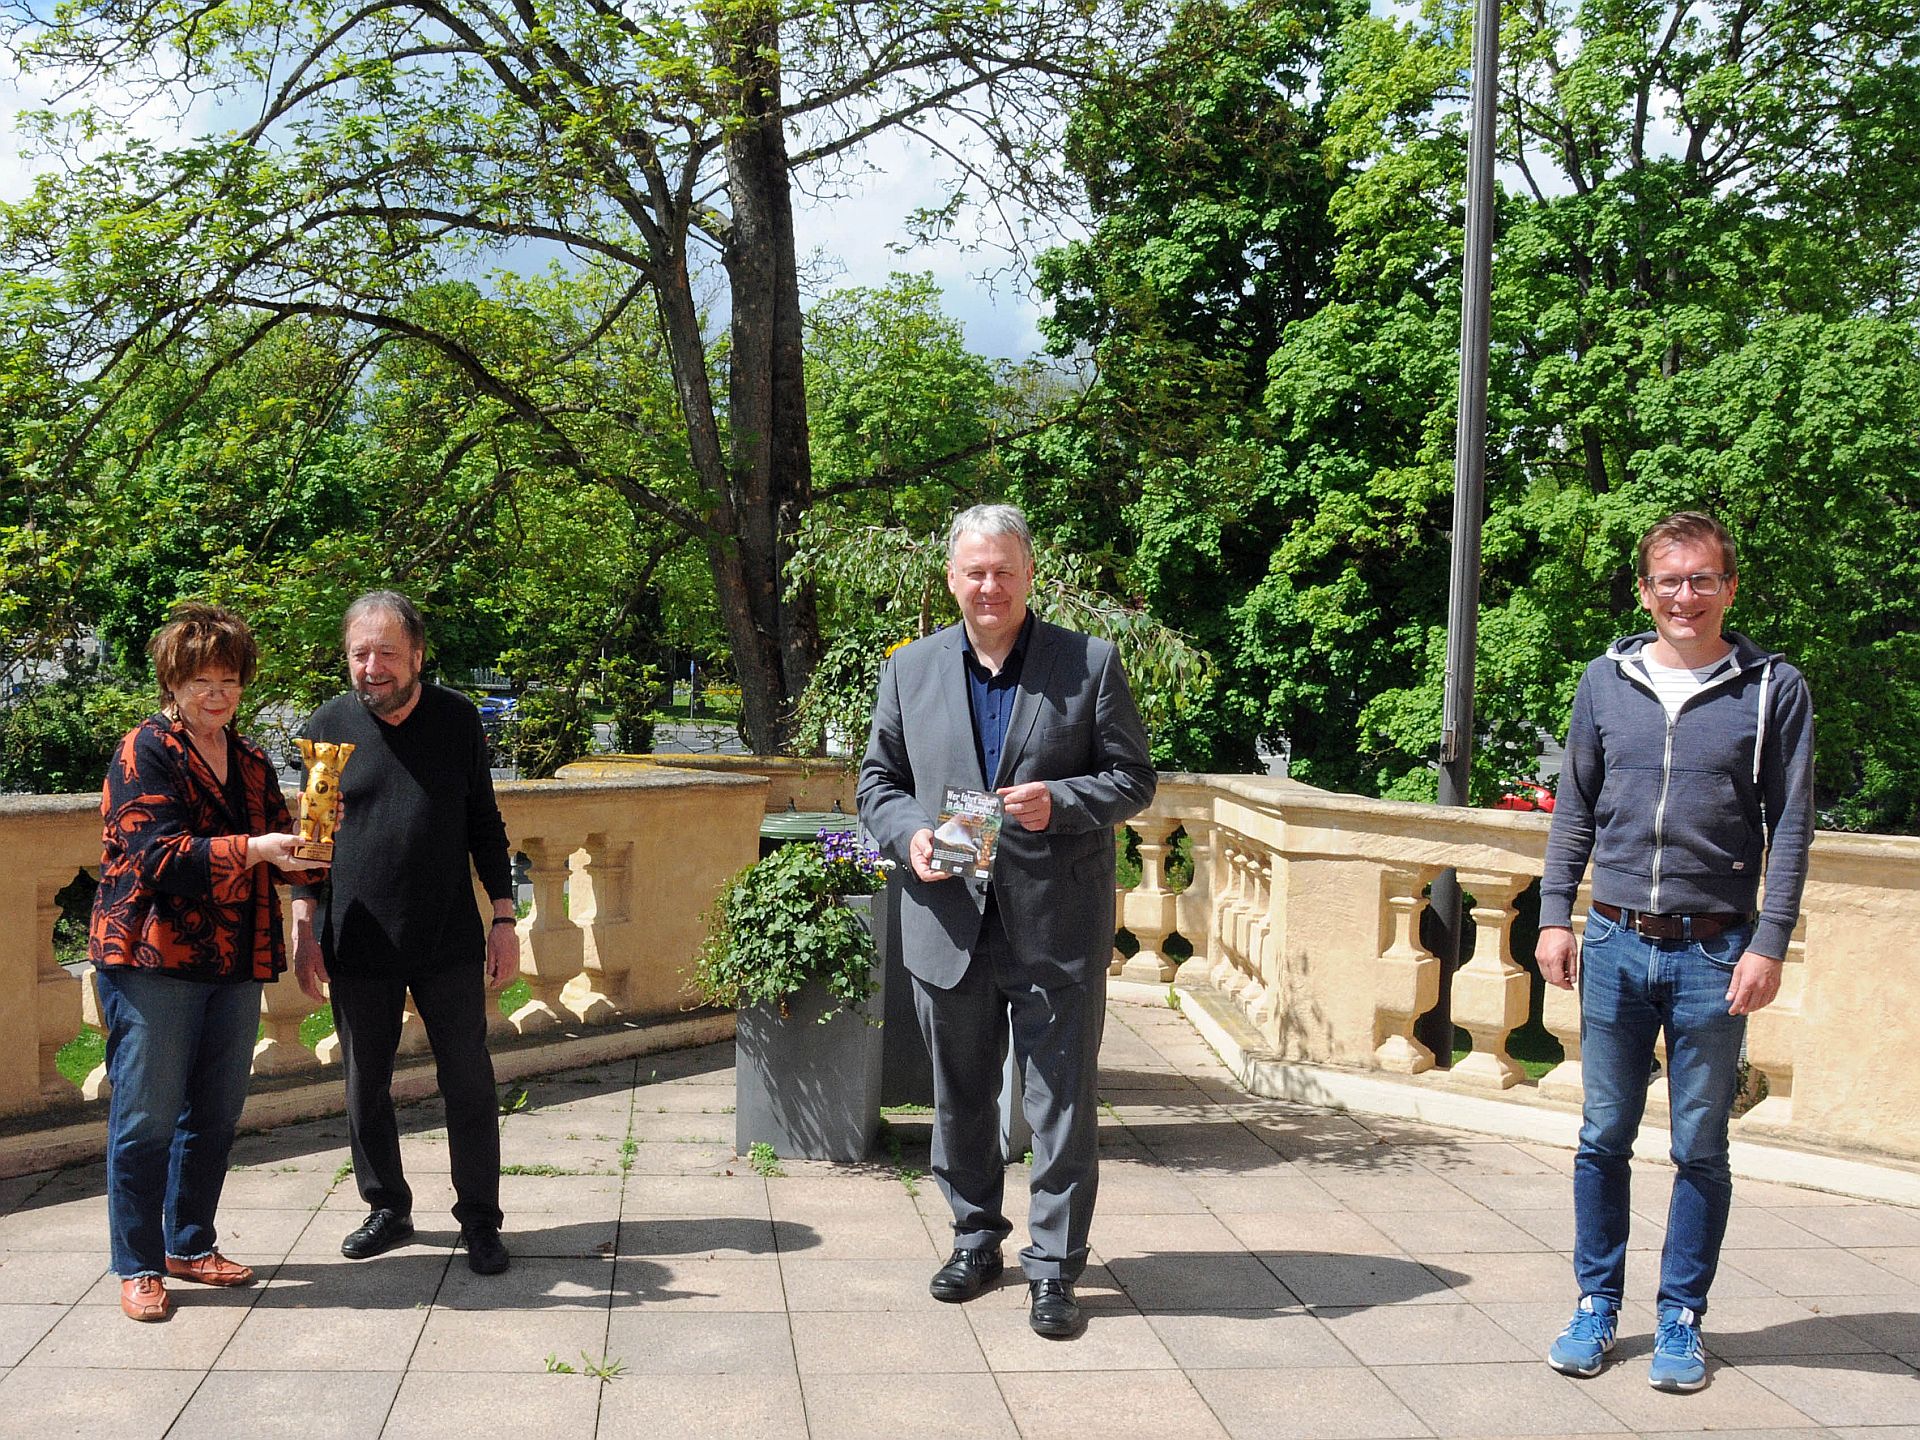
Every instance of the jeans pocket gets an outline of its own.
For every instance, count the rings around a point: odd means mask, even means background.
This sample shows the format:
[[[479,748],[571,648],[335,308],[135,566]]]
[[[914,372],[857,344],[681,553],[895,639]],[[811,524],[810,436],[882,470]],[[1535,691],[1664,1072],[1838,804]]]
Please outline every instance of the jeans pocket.
[[[1615,921],[1609,919],[1596,910],[1589,909],[1583,934],[1583,944],[1591,944],[1603,941],[1618,931],[1620,927]]]
[[[1744,954],[1753,933],[1753,926],[1741,925],[1726,930],[1711,938],[1695,942],[1695,947],[1705,960],[1717,968],[1731,973]]]

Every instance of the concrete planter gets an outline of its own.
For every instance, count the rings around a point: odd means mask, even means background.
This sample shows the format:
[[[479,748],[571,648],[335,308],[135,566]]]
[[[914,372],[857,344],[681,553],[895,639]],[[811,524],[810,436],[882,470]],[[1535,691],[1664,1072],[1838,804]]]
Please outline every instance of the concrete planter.
[[[823,1024],[818,1021],[832,1001],[824,986],[810,984],[789,1000],[786,1018],[773,1006],[741,1007],[736,1034],[736,1152],[745,1155],[754,1143],[768,1143],[780,1157],[847,1162],[865,1159],[877,1136],[880,1120],[884,1028],[869,1021],[885,1013],[885,962],[877,957],[874,969],[875,989],[861,1012],[841,1012]],[[872,925],[871,897],[848,897],[843,903],[863,913]]]

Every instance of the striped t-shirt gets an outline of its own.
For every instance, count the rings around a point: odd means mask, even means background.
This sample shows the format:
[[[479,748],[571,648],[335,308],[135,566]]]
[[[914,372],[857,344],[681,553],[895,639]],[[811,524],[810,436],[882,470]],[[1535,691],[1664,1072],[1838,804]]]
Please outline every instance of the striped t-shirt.
[[[1670,721],[1676,718],[1685,702],[1726,673],[1734,664],[1733,651],[1701,668],[1665,667],[1643,651],[1640,657],[1652,687],[1666,710]]]

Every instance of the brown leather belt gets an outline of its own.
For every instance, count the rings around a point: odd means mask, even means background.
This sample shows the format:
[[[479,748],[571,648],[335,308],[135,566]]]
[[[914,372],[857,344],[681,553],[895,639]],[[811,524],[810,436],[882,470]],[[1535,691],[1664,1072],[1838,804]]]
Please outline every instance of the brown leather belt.
[[[1607,903],[1595,901],[1591,907],[1594,912],[1645,937],[1663,940],[1702,940],[1714,938],[1727,930],[1748,923],[1747,915],[1722,912],[1687,914],[1656,914],[1626,910]]]

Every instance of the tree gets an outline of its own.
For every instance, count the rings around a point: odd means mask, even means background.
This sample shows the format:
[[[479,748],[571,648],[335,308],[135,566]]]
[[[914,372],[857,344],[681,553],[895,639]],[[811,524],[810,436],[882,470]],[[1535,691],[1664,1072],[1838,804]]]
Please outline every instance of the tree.
[[[1126,44],[1138,26],[1131,8],[1057,0],[972,0],[932,9],[877,0],[816,0],[782,10],[762,0],[713,0],[698,7],[612,6],[601,0],[495,6],[472,0],[150,7],[135,0],[82,0],[43,25],[28,0],[14,0],[14,35],[24,61],[135,91],[182,87],[247,97],[247,128],[167,150],[130,138],[96,108],[80,128],[117,142],[63,176],[43,175],[31,200],[7,214],[10,269],[61,342],[53,358],[63,375],[87,377],[79,429],[122,396],[146,358],[207,334],[211,313],[242,313],[247,325],[199,358],[203,374],[232,363],[281,324],[333,320],[366,337],[407,337],[460,369],[541,462],[613,490],[705,551],[742,687],[746,730],[758,749],[778,749],[820,646],[812,588],[781,579],[813,492],[792,200],[797,175],[829,185],[872,135],[900,128],[952,153],[975,192],[1046,194],[1059,104],[1111,45]],[[616,275],[599,315],[609,329],[634,307],[651,311],[671,375],[684,485],[609,462],[597,427],[621,408],[619,394],[560,398],[411,303],[417,290],[482,253],[534,243],[560,247]],[[716,267],[723,276],[726,343],[717,345],[702,313],[701,286]],[[980,147],[956,150],[945,124],[978,131]],[[604,335],[590,329],[581,357],[602,361]],[[41,462],[57,474],[75,458],[71,447]],[[952,219],[952,204],[922,217],[933,229]]]

